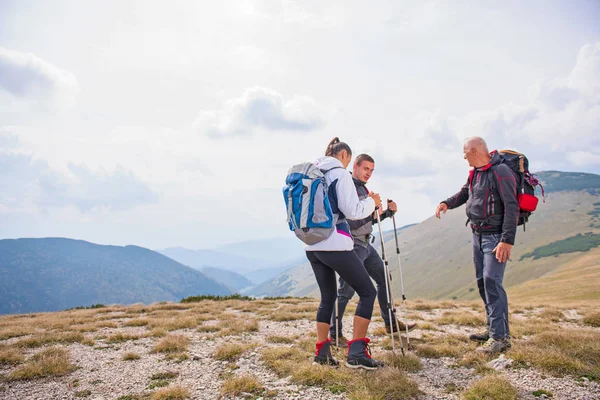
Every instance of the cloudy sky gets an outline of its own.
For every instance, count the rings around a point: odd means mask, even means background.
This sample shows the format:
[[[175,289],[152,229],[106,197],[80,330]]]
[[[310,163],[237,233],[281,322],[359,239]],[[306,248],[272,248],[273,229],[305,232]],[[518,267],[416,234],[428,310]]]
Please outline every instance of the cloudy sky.
[[[208,248],[226,242],[288,235],[281,190],[288,167],[320,156],[334,135],[349,143],[355,155],[366,151],[376,159],[376,172],[369,187],[400,204],[399,224],[418,222],[432,215],[437,202],[456,191],[465,180],[468,168],[461,155],[462,140],[469,135],[483,135],[492,148],[515,148],[528,154],[533,170],[600,171],[600,3],[596,1],[392,1],[386,2],[310,1],[34,1],[0,0],[0,238],[61,236],[108,244],[135,244],[153,248],[173,246]]]

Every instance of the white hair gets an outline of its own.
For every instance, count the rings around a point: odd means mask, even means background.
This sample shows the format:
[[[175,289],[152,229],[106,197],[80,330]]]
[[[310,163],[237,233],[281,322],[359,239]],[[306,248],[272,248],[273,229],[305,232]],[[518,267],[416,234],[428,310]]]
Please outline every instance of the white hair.
[[[489,152],[487,145],[484,139],[480,137],[474,136],[465,139],[464,146],[467,150],[476,149],[478,153],[479,152],[481,153],[488,154]]]

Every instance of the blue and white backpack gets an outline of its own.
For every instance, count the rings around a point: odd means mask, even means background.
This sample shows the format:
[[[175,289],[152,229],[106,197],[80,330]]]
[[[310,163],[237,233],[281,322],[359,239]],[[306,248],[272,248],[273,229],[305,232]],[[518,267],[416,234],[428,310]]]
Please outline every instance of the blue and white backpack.
[[[286,186],[282,189],[287,211],[287,220],[290,230],[294,232],[298,238],[308,245],[315,244],[324,240],[330,236],[335,229],[335,217],[328,196],[328,189],[324,175],[324,171],[320,170],[315,164],[308,162],[296,165],[289,170],[286,179]]]

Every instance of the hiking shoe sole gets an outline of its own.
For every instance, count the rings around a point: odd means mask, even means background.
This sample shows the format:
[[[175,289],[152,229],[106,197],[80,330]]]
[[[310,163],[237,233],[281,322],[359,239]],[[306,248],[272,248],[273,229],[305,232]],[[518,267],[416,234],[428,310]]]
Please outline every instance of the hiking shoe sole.
[[[359,364],[351,364],[347,362],[346,361],[346,366],[352,369],[362,369],[360,368],[367,370],[376,370],[380,368],[381,367],[376,366],[370,367],[365,365]]]

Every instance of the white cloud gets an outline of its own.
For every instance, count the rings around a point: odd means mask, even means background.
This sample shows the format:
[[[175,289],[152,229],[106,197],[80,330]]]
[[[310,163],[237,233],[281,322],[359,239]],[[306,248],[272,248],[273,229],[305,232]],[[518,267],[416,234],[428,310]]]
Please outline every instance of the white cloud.
[[[599,166],[600,142],[600,42],[583,46],[579,52],[576,63],[568,77],[542,81],[535,84],[530,88],[529,102],[520,105],[510,104],[488,112],[471,113],[465,120],[460,129],[467,136],[479,134],[498,147],[517,147],[531,152],[534,163],[536,159],[542,162],[537,166],[560,168],[566,161],[586,159],[589,163],[588,167]],[[582,158],[577,155],[584,151],[590,155]],[[579,161],[576,165],[581,167],[586,166]]]
[[[93,171],[82,165],[68,164],[69,173],[65,174],[51,168],[45,160],[35,159],[29,155],[18,153],[0,153],[0,203],[4,208],[17,210],[58,208],[74,206],[84,213],[106,210],[120,211],[134,208],[139,205],[158,203],[158,196],[146,184],[138,179],[132,172],[119,167],[112,173],[103,170]]]
[[[0,149],[16,148],[20,145],[20,141],[17,135],[9,133],[4,131],[0,128]]]
[[[591,165],[600,165],[600,153],[595,153],[584,151],[574,151],[576,152],[571,152],[567,154],[567,160],[575,166],[580,167]]]
[[[0,47],[0,88],[18,98],[23,99],[33,104],[52,109],[56,108],[61,109],[72,107],[75,103],[75,99],[79,91],[79,85],[74,75],[70,72],[59,68],[33,54],[14,51]]]
[[[257,86],[246,90],[240,97],[226,101],[221,110],[205,110],[200,112],[194,123],[194,128],[200,132],[211,137],[239,136],[252,133],[257,130],[278,131],[311,131],[322,127],[325,122],[324,112],[313,99],[307,96],[295,96],[288,101],[280,94],[273,90]]]

